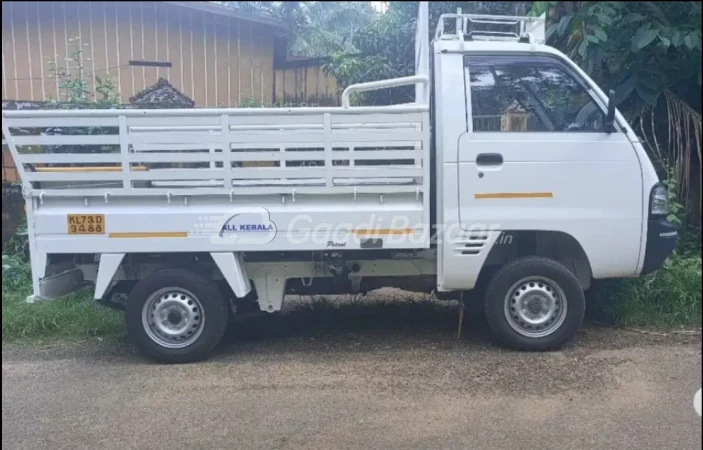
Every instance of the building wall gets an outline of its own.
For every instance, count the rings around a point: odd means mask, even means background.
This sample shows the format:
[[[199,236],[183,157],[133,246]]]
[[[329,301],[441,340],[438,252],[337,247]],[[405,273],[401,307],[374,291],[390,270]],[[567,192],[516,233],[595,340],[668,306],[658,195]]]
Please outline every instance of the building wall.
[[[335,79],[324,74],[321,64],[309,64],[276,69],[274,74],[275,80],[274,98],[278,104],[304,104],[308,106],[337,106],[339,102],[339,97],[336,91],[337,87]]]
[[[268,104],[296,99],[300,102],[317,99],[314,103],[337,104],[336,84],[322,74],[319,66],[278,70],[274,81],[274,32],[281,31],[269,25],[217,15],[160,2],[2,2],[2,99],[39,101],[57,97],[58,80],[52,75],[50,61],[56,61],[61,67],[72,50],[68,40],[77,36],[83,44],[83,66],[96,77],[111,76],[117,84],[124,103],[133,95],[154,84],[161,77],[168,79],[173,86],[195,101],[197,107],[233,107],[254,102]],[[172,67],[136,67],[128,65],[130,60],[171,62]],[[89,89],[94,92],[95,82],[92,76],[89,81]],[[274,82],[277,89],[274,97]]]

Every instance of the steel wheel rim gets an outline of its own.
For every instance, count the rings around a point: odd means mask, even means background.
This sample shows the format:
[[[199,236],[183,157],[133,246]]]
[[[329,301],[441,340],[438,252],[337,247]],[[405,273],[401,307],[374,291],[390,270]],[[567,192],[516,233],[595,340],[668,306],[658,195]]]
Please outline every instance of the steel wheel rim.
[[[506,320],[512,329],[523,336],[531,338],[543,338],[552,334],[562,326],[567,316],[568,306],[566,296],[562,288],[553,280],[543,277],[527,277],[515,283],[510,289],[506,295],[504,303],[504,309]]]
[[[163,347],[173,349],[184,348],[194,343],[202,334],[205,323],[205,313],[200,302],[195,295],[184,289],[177,287],[167,287],[154,292],[145,302],[142,313],[142,319],[144,330],[152,341]]]

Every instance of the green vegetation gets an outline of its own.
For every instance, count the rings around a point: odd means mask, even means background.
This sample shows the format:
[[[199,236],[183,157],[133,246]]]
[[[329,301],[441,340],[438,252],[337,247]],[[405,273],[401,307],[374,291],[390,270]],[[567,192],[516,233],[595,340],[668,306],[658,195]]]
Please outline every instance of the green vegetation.
[[[7,291],[3,282],[2,303],[2,338],[4,343],[21,342],[49,343],[56,341],[75,341],[93,338],[112,339],[121,338],[124,334],[123,318],[121,313],[100,305],[92,299],[89,291],[83,290],[66,296],[58,300],[27,304],[24,299],[31,290],[28,285],[14,291]]]
[[[697,236],[689,235],[685,237],[679,247],[688,249],[686,253],[677,253],[671,257],[664,267],[655,273],[642,278],[618,280],[609,280],[597,284],[591,293],[589,316],[593,320],[620,325],[632,325],[664,328],[681,327],[700,327],[702,314],[701,305],[701,273],[700,234]],[[690,241],[698,238],[696,254],[696,245]]]
[[[84,64],[89,59],[84,55],[88,49],[88,45],[82,42],[80,37],[70,37],[68,41],[70,52],[64,61],[64,65],[60,65],[56,60],[49,61],[51,77],[56,78],[58,82],[58,96],[54,98],[47,98],[47,109],[111,109],[120,107],[121,100],[116,81],[108,75],[101,77],[87,69]],[[94,82],[94,92],[90,87]]]
[[[326,74],[336,77],[340,90],[351,84],[412,75],[415,69],[415,24],[418,8],[418,2],[390,2],[388,10],[385,14],[379,15],[366,27],[355,34],[352,40],[356,52],[333,52],[331,59],[324,67]],[[444,13],[454,13],[459,7],[465,13],[510,15],[527,13],[527,2],[482,2],[429,2],[430,39],[432,39],[439,16]],[[413,87],[404,87],[367,92],[357,95],[354,100],[358,103],[377,105],[395,104],[413,102]]]
[[[289,54],[298,57],[324,57],[336,52],[354,52],[358,50],[354,45],[353,36],[361,29],[367,26],[377,14],[369,2],[361,1],[329,2],[314,1],[310,2],[248,1],[225,1],[220,3],[226,6],[247,12],[278,19],[287,23],[290,29]]]
[[[95,302],[87,290],[78,291],[59,300],[27,304],[25,300],[31,292],[31,278],[26,249],[27,242],[26,233],[21,230],[6,243],[2,258],[2,342],[13,342],[21,339],[48,343],[55,339],[66,340],[79,340],[96,337],[105,338],[115,338],[124,334],[122,315]]]

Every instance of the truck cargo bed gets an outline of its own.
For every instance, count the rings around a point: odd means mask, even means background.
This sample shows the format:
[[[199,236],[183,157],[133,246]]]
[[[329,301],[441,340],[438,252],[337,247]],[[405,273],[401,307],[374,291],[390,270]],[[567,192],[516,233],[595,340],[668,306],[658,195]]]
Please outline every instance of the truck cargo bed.
[[[429,248],[429,112],[425,105],[352,108],[118,110],[3,111],[3,133],[20,173],[39,254],[69,253],[311,250],[329,248]]]

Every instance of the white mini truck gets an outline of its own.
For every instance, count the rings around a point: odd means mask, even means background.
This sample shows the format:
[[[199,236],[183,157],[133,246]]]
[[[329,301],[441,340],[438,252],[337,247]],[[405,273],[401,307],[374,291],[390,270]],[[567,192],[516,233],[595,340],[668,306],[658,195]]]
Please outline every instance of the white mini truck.
[[[575,335],[584,318],[585,293],[594,279],[640,276],[658,269],[674,248],[677,229],[666,221],[669,198],[638,138],[607,96],[567,56],[544,44],[545,17],[514,17],[449,14],[441,16],[433,42],[429,43],[427,3],[420,3],[416,41],[416,76],[349,86],[342,95],[342,107],[322,108],[138,110],[3,110],[2,131],[21,176],[26,205],[33,286],[30,300],[55,298],[92,281],[96,300],[107,302],[116,292],[129,294],[125,309],[127,332],[145,355],[168,363],[204,359],[221,340],[231,316],[253,308],[272,313],[281,310],[285,294],[337,294],[367,291],[386,286],[456,298],[472,289],[484,298],[487,321],[501,343],[519,350],[546,350],[559,347]],[[349,106],[352,93],[414,84],[415,103],[389,106]]]

